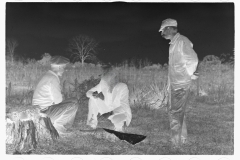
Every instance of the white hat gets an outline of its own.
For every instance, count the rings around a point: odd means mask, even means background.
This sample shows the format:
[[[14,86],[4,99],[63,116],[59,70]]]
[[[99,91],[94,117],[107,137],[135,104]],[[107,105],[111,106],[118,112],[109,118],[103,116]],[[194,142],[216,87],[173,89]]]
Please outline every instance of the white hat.
[[[53,56],[50,61],[52,67],[53,66],[64,66],[68,64],[69,63],[69,59],[66,58],[61,56]]]
[[[167,18],[169,19],[167,19],[163,21],[162,22],[161,26],[159,30],[159,32],[163,31],[164,28],[168,26],[173,26],[177,27],[177,21],[173,19]]]

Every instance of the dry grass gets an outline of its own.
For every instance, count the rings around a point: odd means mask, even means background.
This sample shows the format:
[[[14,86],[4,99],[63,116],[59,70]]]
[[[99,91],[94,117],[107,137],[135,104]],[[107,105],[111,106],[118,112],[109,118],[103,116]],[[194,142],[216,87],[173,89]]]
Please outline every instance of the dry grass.
[[[180,149],[173,148],[169,142],[169,124],[167,115],[164,110],[151,110],[146,107],[136,107],[132,109],[133,115],[133,119],[131,125],[127,128],[127,132],[146,135],[147,137],[144,141],[134,146],[127,143],[128,142],[117,140],[113,141],[108,138],[103,138],[95,135],[87,134],[77,131],[82,128],[83,128],[86,122],[87,106],[80,106],[74,126],[75,131],[70,136],[62,137],[54,145],[50,140],[49,142],[41,143],[38,147],[32,154],[65,154],[70,155],[75,154],[86,155],[91,154],[98,155],[127,155],[131,154],[144,155],[172,155],[176,154],[187,155],[232,155],[234,152],[233,143],[234,145],[233,128],[233,105],[229,104],[221,106],[215,105],[215,106],[198,103],[196,107],[190,104],[187,108],[187,119],[189,142]],[[99,127],[111,128],[110,122],[106,120],[99,123]],[[8,146],[7,154],[13,153],[12,146]]]
[[[127,129],[128,132],[147,135],[147,139],[141,143],[133,146],[123,141],[111,141],[111,139],[98,137],[93,135],[85,135],[77,130],[86,124],[87,109],[87,102],[82,103],[79,109],[75,120],[74,131],[69,137],[61,137],[58,142],[54,144],[51,141],[39,144],[38,148],[32,154],[96,154],[113,155],[145,154],[149,155],[180,154],[191,155],[195,154],[202,155],[215,155],[234,154],[234,150],[233,146],[234,140],[233,134],[234,124],[234,69],[229,65],[218,64],[213,66],[201,66],[200,71],[199,85],[209,96],[197,96],[197,81],[193,83],[191,90],[191,99],[187,108],[187,119],[189,138],[189,143],[180,149],[173,148],[169,142],[169,124],[167,114],[164,108],[157,110],[151,109],[142,102],[143,95],[150,90],[152,86],[158,87],[159,91],[163,88],[167,78],[167,69],[138,69],[134,67],[120,66],[121,71],[121,80],[128,84],[130,92],[130,98],[133,117],[131,124]],[[26,65],[20,64],[11,65],[7,64],[6,68],[7,92],[6,98],[9,106],[12,107],[26,104],[31,102],[31,94],[27,94],[33,89],[39,78],[50,68],[31,63]],[[74,83],[76,77],[80,84],[83,80],[88,79],[92,76],[98,77],[102,72],[102,68],[91,66],[73,68],[69,67],[63,76],[63,82],[66,81],[67,85],[71,86],[70,83]],[[100,123],[100,127],[112,127],[107,120]],[[7,154],[12,154],[12,145],[7,145]],[[15,91],[16,86],[22,86],[26,90]],[[11,81],[11,88],[9,92],[9,85]]]

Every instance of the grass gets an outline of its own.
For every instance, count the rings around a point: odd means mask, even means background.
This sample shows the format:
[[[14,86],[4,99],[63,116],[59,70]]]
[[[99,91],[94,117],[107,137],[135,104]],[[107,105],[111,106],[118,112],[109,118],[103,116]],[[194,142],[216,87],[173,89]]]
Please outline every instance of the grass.
[[[131,124],[127,128],[127,132],[146,135],[147,137],[144,141],[134,146],[124,141],[116,140],[83,133],[77,130],[85,127],[87,116],[87,101],[81,103],[77,113],[73,128],[73,133],[67,137],[62,137],[55,143],[48,141],[40,143],[38,147],[32,154],[62,154],[73,155],[77,154],[84,155],[92,154],[97,155],[173,155],[234,155],[234,86],[234,70],[230,65],[218,64],[213,66],[201,66],[200,71],[199,85],[209,96],[197,96],[197,82],[194,82],[191,88],[191,97],[186,112],[187,116],[188,136],[189,142],[180,149],[173,148],[169,142],[169,123],[167,114],[165,108],[157,109],[152,109],[141,101],[143,94],[149,90],[149,86],[157,86],[162,89],[167,77],[167,69],[138,69],[134,67],[120,66],[122,72],[121,76],[121,80],[128,84],[130,92],[130,99],[133,117]],[[12,88],[6,92],[7,107],[18,107],[31,102],[31,92],[39,78],[50,68],[46,66],[45,67],[32,63],[27,65],[19,64],[6,65],[6,74],[7,89]],[[62,83],[66,81],[66,92],[71,92],[71,85],[76,79],[80,83],[92,76],[97,77],[101,72],[102,68],[91,66],[73,68],[69,67],[63,77]],[[111,128],[112,126],[108,120],[103,120],[99,123],[99,127]],[[7,145],[6,154],[12,154],[13,150],[13,146]],[[16,86],[23,86],[24,89],[15,90]]]
[[[188,105],[187,110],[187,119],[189,142],[180,149],[176,149],[172,147],[168,140],[169,138],[169,124],[167,114],[164,109],[156,110],[152,110],[146,107],[132,108],[133,115],[133,119],[130,126],[127,128],[127,132],[146,135],[147,137],[144,141],[134,146],[124,141],[117,140],[113,142],[109,139],[103,138],[99,138],[94,135],[85,134],[78,131],[78,129],[83,128],[86,122],[87,106],[81,106],[78,111],[74,126],[74,132],[68,137],[61,137],[58,142],[54,144],[50,141],[47,143],[41,143],[38,147],[32,154],[65,154],[69,155],[82,154],[86,155],[90,154],[109,155],[127,155],[131,154],[144,155],[172,155],[176,154],[185,155],[232,155],[234,152],[233,143],[234,145],[233,128],[233,104],[226,104],[222,106],[216,105],[207,105],[202,103],[198,103],[197,106]],[[105,127],[110,128],[112,127],[107,120],[100,122],[99,127]],[[10,154],[14,150],[9,149],[6,154]]]

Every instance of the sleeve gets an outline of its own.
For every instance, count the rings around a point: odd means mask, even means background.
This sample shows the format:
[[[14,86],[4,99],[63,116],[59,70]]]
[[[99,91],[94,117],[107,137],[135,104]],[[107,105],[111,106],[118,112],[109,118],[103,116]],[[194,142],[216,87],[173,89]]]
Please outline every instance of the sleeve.
[[[198,63],[198,59],[197,55],[193,49],[193,44],[189,41],[182,41],[182,48],[183,60],[186,70],[190,76],[193,75],[193,74],[196,70]]]
[[[62,102],[62,97],[61,88],[60,84],[57,79],[53,79],[50,84],[50,94],[54,104],[57,104]]]
[[[89,90],[90,91],[87,91],[86,95],[88,98],[92,97],[92,93],[96,91],[99,93],[100,91],[101,93],[101,88],[99,83],[98,85],[97,85]]]

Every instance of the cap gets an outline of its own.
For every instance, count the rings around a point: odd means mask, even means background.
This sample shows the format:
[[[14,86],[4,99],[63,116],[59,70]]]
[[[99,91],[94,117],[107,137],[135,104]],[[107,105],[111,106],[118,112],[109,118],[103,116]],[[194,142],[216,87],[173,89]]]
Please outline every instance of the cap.
[[[177,27],[177,21],[173,19],[169,18],[163,21],[162,22],[161,26],[159,30],[159,32],[163,31],[164,28],[168,26],[173,26]]]
[[[62,56],[53,56],[50,61],[51,65],[59,65],[57,66],[65,65],[69,63],[70,63],[68,58],[66,58]]]

